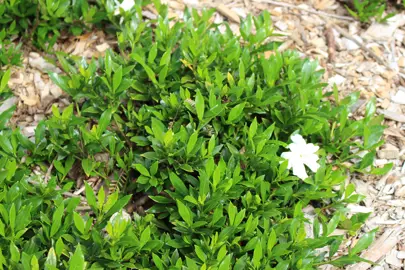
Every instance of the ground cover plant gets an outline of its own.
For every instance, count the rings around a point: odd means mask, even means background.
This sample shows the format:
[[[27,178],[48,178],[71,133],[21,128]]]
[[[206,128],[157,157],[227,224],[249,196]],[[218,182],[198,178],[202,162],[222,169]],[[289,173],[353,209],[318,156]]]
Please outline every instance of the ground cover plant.
[[[402,10],[405,6],[405,1],[397,1],[375,0],[349,0],[351,1],[344,1],[347,2],[346,8],[351,15],[356,18],[363,23],[369,23],[372,19],[382,23],[385,22],[396,14],[395,12],[388,13],[387,9],[387,5],[395,6],[394,7]]]
[[[357,92],[340,100],[337,87],[332,93],[323,91],[322,72],[316,62],[304,59],[297,52],[275,53],[266,58],[264,52],[276,49],[278,44],[268,39],[272,36],[271,19],[267,11],[257,17],[248,16],[240,25],[240,35],[234,34],[226,23],[217,26],[211,20],[214,10],[187,10],[182,20],[174,21],[168,18],[167,8],[156,0],[154,4],[160,15],[156,20],[144,21],[141,14],[142,6],[150,3],[139,1],[130,9],[119,9],[117,14],[114,2],[95,2],[117,31],[118,46],[103,57],[89,61],[72,58],[61,53],[55,54],[65,74],[50,74],[53,81],[71,97],[72,104],[62,111],[54,105],[51,117],[40,122],[36,129],[33,141],[23,136],[19,129],[7,124],[13,113],[13,107],[0,115],[0,269],[315,269],[324,264],[342,266],[364,260],[358,255],[372,243],[376,231],[367,232],[345,255],[337,252],[344,239],[344,235],[332,235],[337,227],[345,229],[352,235],[357,234],[369,214],[357,214],[349,216],[345,207],[349,203],[360,203],[364,196],[354,193],[354,185],[344,183],[349,173],[385,174],[391,165],[380,168],[372,167],[376,148],[382,144],[382,116],[375,116],[375,100],[368,103],[364,119],[357,121],[350,119],[350,110],[359,96]],[[85,182],[85,199],[74,195],[77,176],[70,173],[73,169],[87,179],[93,177],[104,179],[105,185],[97,191]],[[10,93],[7,83],[11,71],[1,72],[0,93]],[[315,219],[309,220],[302,210],[309,206],[314,207]],[[69,1],[59,1],[59,8],[69,9],[74,8]],[[144,198],[143,208],[136,208],[139,198]],[[50,8],[49,3],[40,1],[40,7]],[[312,224],[312,231],[308,231],[305,224]],[[85,1],[78,1],[85,6],[91,6]],[[5,10],[10,17],[15,11]],[[64,19],[70,29],[74,25]],[[347,160],[357,163],[349,167]]]

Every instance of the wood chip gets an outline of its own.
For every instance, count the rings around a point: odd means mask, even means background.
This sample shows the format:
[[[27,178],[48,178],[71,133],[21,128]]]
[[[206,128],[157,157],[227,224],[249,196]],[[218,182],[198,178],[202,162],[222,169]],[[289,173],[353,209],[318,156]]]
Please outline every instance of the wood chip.
[[[227,18],[232,21],[238,23],[240,23],[240,19],[238,15],[233,11],[229,8],[223,4],[220,4],[216,6],[216,8],[219,13]]]
[[[400,113],[387,110],[378,110],[379,113],[384,114],[384,117],[387,119],[393,120],[398,122],[405,123],[405,115],[404,115]]]
[[[365,259],[369,260],[373,262],[376,262],[390,253],[391,251],[397,244],[401,240],[400,235],[405,227],[405,225],[399,225],[397,226],[386,230],[383,235],[379,238],[371,245],[369,249],[362,253],[361,257]],[[350,270],[366,270],[370,268],[370,264],[363,262],[356,264],[351,266],[346,269]]]

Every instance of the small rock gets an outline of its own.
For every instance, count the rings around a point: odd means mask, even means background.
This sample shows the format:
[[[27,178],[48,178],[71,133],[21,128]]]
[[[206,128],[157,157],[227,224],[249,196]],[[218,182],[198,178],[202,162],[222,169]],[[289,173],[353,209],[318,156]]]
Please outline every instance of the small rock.
[[[359,24],[356,22],[352,22],[354,23],[350,23],[349,26],[349,33],[352,35],[354,35],[358,33],[359,28]]]
[[[389,264],[393,266],[400,267],[404,266],[403,265],[400,259],[397,258],[397,255],[398,251],[394,249],[388,254],[385,261]]]
[[[103,44],[97,45],[95,46],[98,52],[102,52],[101,53],[106,51],[106,50],[110,48],[109,44],[107,43],[101,43]]]
[[[396,103],[399,104],[405,105],[405,91],[400,90],[399,89],[395,95],[391,97],[391,100]]]
[[[387,109],[390,105],[390,100],[386,98],[385,97],[380,105],[382,108]]]
[[[333,85],[336,84],[338,86],[345,82],[346,80],[346,78],[338,74],[334,76],[330,78],[329,77],[328,83],[329,85]]]
[[[28,137],[31,137],[35,135],[35,132],[36,126],[27,126],[25,127],[21,130],[22,134]]]
[[[395,159],[399,158],[399,149],[394,146],[390,144],[387,144],[385,148],[378,151],[377,154],[379,158],[384,159]]]
[[[354,214],[355,213],[370,213],[374,211],[374,208],[370,207],[368,207],[352,204],[348,204],[347,207],[350,213]]]
[[[374,166],[382,166],[390,162],[386,159],[377,159],[375,160],[374,161]]]
[[[99,162],[106,162],[104,163],[108,162],[109,158],[110,157],[108,153],[98,153],[94,155],[94,159]]]
[[[386,23],[375,23],[371,24],[371,25],[363,35],[364,37],[375,40],[381,41],[385,41],[389,40],[394,36],[395,30],[399,27],[404,25],[405,23],[405,15],[403,14],[398,14],[392,17],[393,18],[388,19]]]
[[[354,50],[356,50],[360,48],[360,46],[358,45],[353,41],[344,37],[343,39],[342,37],[342,42],[344,47],[349,51]],[[361,42],[361,38],[359,41]]]
[[[30,52],[28,60],[30,66],[39,70],[45,73],[49,72],[53,72],[60,73],[61,71],[59,68],[52,64],[47,62],[46,60],[37,53],[33,52]]]
[[[371,269],[372,270],[384,270],[384,267],[380,266],[376,266]]]
[[[184,4],[189,5],[193,7],[198,7],[200,4],[198,0],[183,0]]]
[[[405,197],[405,186],[402,186],[402,187],[397,190],[396,189],[395,196],[400,197]]]
[[[398,251],[397,256],[398,259],[405,259],[405,251]]]
[[[239,17],[246,18],[247,16],[245,9],[241,8],[240,8],[234,7],[236,8],[231,8],[231,10],[233,10]]]
[[[284,13],[283,12],[281,7],[277,7],[275,8],[271,10],[270,9],[270,14],[273,16],[280,16]]]
[[[397,207],[405,207],[405,200],[387,200],[387,205]]]
[[[405,67],[405,57],[400,57],[398,60],[398,66],[401,67]]]
[[[288,26],[285,22],[281,21],[277,21],[275,24],[275,26],[279,29],[284,32],[284,31],[288,30]]]
[[[34,119],[37,123],[38,122],[42,120],[45,119],[45,115],[43,114],[36,114],[34,115]]]
[[[375,54],[381,57],[383,56],[383,53],[378,46],[371,46],[371,50],[374,51]]]
[[[63,91],[56,85],[51,85],[50,90],[50,92],[55,98],[59,98],[63,93]]]
[[[394,194],[395,188],[392,188],[394,187],[390,184],[388,184],[383,188],[382,193],[386,195],[390,195]]]
[[[353,113],[354,113],[366,103],[366,100],[361,98],[362,99],[357,100],[355,104],[350,107],[350,112]]]

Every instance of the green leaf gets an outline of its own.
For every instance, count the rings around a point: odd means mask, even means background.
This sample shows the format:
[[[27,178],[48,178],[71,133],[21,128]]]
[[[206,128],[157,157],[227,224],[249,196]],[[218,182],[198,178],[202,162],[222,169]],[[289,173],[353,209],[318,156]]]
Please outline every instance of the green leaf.
[[[150,177],[151,176],[147,168],[145,167],[141,164],[136,164],[134,165],[137,171],[143,175],[146,176]]]
[[[5,152],[9,154],[13,154],[13,147],[9,139],[4,135],[0,135],[0,148]]]
[[[393,163],[387,163],[389,164],[385,164],[382,168],[374,168],[371,170],[371,174],[376,175],[384,175],[388,173],[390,170],[391,172],[392,166],[393,168]]]
[[[14,106],[12,106],[12,107],[0,113],[0,130],[4,129],[6,125],[6,123],[10,120],[13,115],[13,113],[16,107]],[[1,134],[0,137],[2,136]]]
[[[63,253],[64,248],[64,244],[62,238],[60,237],[56,242],[55,247],[55,251],[58,257],[59,256]]]
[[[69,270],[84,270],[86,267],[86,265],[84,257],[80,244],[79,244],[76,249],[74,253],[69,262]]]
[[[63,113],[62,114],[62,119],[67,120],[71,119],[71,118],[73,114],[73,104],[70,105],[64,109]]]
[[[63,90],[67,92],[69,92],[69,86],[67,81],[65,77],[61,76],[59,76],[59,74],[52,72],[48,73],[48,74],[52,81]]]
[[[349,254],[351,255],[355,255],[368,248],[373,241],[375,237],[377,230],[378,229],[375,229],[371,231],[364,234],[359,240],[354,247],[350,250]]]
[[[97,207],[99,211],[103,211],[102,210],[105,204],[105,193],[103,185],[99,190],[97,195],[97,199],[98,203],[97,202]]]
[[[179,213],[182,218],[187,224],[187,225],[191,226],[193,222],[193,219],[191,210],[179,200],[176,200],[178,208]]]
[[[374,97],[372,97],[370,101],[367,103],[366,108],[365,117],[364,119],[365,123],[369,123],[368,122],[374,115],[376,111],[376,98]]]
[[[39,265],[37,257],[34,254],[31,259],[30,266],[31,264],[31,270],[39,270]]]
[[[18,263],[20,259],[20,252],[17,247],[13,242],[10,242],[10,246],[9,247],[11,256],[11,260],[16,263]]]
[[[260,239],[255,246],[253,254],[253,265],[256,267],[254,268],[259,268],[261,266],[262,252],[262,247]]]
[[[0,93],[6,90],[7,85],[10,77],[11,75],[11,71],[9,68],[5,73],[4,72],[0,82]]]
[[[154,84],[158,84],[157,80],[156,79],[155,74],[151,68],[147,65],[146,64],[143,60],[141,56],[136,53],[133,53],[132,56],[134,59],[136,61],[143,67],[149,78]]]
[[[188,156],[191,153],[194,148],[198,138],[198,131],[195,131],[189,138],[189,142],[188,140],[186,151]]]
[[[327,225],[327,232],[326,236],[329,236],[337,227],[339,223],[340,219],[340,212],[338,212],[334,214],[334,215]]]
[[[148,226],[147,228],[142,231],[140,239],[140,247],[142,248],[150,239],[151,232],[150,231],[150,227]]]
[[[89,177],[93,169],[93,161],[89,159],[83,159],[81,163],[82,163],[82,167],[87,177]]]
[[[99,120],[97,128],[97,136],[100,138],[103,133],[107,128],[110,123],[112,115],[112,113],[111,109],[106,109],[102,114]]]
[[[115,92],[118,88],[120,85],[122,81],[122,66],[118,66],[120,67],[114,72],[113,79],[113,92]]]
[[[244,103],[239,104],[232,108],[229,114],[227,122],[230,123],[231,123],[236,120],[240,117],[243,111],[246,104],[246,102],[242,102]]]
[[[267,251],[269,256],[271,253],[272,249],[277,242],[277,237],[275,232],[274,229],[272,229],[267,243]]]
[[[250,126],[249,129],[248,137],[251,139],[253,139],[254,135],[255,136],[257,129],[258,125],[256,117],[255,117]]]
[[[225,257],[225,258],[220,264],[218,268],[218,270],[229,270],[230,268],[230,267],[232,256],[231,254],[230,254]]]
[[[133,195],[126,195],[117,201],[109,210],[106,215],[106,217],[110,217],[113,214],[120,211],[121,209],[127,205],[130,200],[132,196]]]
[[[374,151],[367,153],[362,159],[359,166],[359,169],[364,169],[372,165],[373,164],[376,153],[377,152]]]
[[[164,270],[165,268],[163,262],[159,257],[159,256],[154,253],[152,253],[152,260],[155,265],[158,269],[159,270]]]
[[[361,262],[366,262],[372,264],[374,263],[355,255],[347,255],[339,258],[330,262],[327,262],[330,264],[339,267],[343,267],[347,265],[356,263]]]
[[[87,202],[94,212],[95,211],[97,210],[97,204],[95,195],[93,190],[91,186],[86,182],[85,183],[85,193],[87,201]]]
[[[57,264],[57,259],[55,251],[53,247],[52,246],[49,250],[47,258],[45,262],[45,265],[55,266],[56,268]]]
[[[197,116],[200,121],[202,121],[204,115],[205,103],[204,98],[201,93],[200,90],[196,90],[196,94],[195,103],[196,108]]]
[[[73,215],[74,222],[75,226],[81,234],[84,234],[85,226],[84,222],[82,218],[78,213],[74,212]]]
[[[176,193],[178,193],[184,197],[184,196],[188,195],[188,190],[184,183],[175,173],[171,172],[170,172],[169,176],[171,184],[172,184],[175,189]]]
[[[55,235],[59,230],[61,226],[61,223],[64,212],[64,203],[62,202],[57,208],[54,213],[52,218],[52,222],[50,234],[51,237]]]
[[[15,204],[13,203],[10,208],[9,215],[9,222],[11,230],[14,231],[16,218],[16,211]]]
[[[154,43],[152,47],[150,48],[148,56],[148,64],[152,64],[154,61],[157,55],[157,43]]]

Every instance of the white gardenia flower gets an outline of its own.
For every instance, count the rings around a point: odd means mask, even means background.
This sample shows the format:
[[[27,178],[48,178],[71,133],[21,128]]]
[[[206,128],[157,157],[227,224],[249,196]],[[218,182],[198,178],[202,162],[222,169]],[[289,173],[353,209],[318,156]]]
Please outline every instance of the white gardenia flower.
[[[131,220],[131,216],[124,210],[122,210],[122,211],[114,213],[110,218],[110,223],[114,226],[117,222],[121,222],[125,221],[126,222],[130,222]]]
[[[287,147],[292,151],[282,153],[281,157],[288,160],[288,169],[293,169],[293,174],[303,180],[307,178],[308,176],[304,165],[306,165],[311,171],[316,172],[320,166],[317,162],[319,158],[316,153],[320,147],[310,143],[308,145],[301,135],[296,134],[291,136],[292,143]]]
[[[120,13],[120,8],[124,10],[124,11],[128,11],[135,6],[135,1],[133,0],[125,0],[121,3],[120,4],[117,0],[116,3],[117,7],[114,14],[117,15],[121,14]]]

